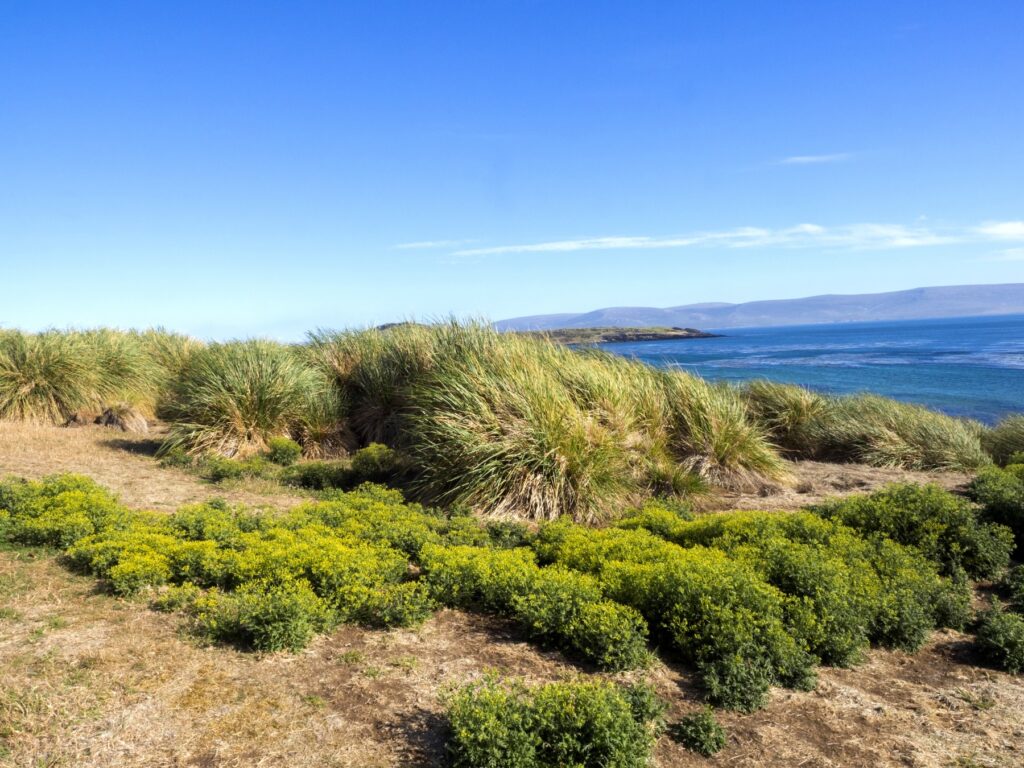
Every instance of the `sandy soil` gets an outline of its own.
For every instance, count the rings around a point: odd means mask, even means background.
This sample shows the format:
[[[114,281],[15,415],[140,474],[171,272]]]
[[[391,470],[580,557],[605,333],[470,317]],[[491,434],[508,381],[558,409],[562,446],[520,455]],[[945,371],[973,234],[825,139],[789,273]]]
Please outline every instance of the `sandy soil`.
[[[443,692],[491,669],[539,682],[585,673],[556,652],[539,651],[500,621],[451,611],[441,611],[417,631],[372,631],[348,627],[318,639],[303,654],[258,655],[198,644],[184,632],[181,617],[153,612],[142,599],[124,601],[98,591],[95,580],[68,572],[53,557],[23,550],[0,550],[0,766],[152,767],[303,766],[443,766]],[[823,669],[814,692],[775,691],[768,708],[750,715],[720,713],[730,741],[720,755],[706,761],[662,736],[656,748],[656,766],[813,767],[1007,768],[1024,765],[1024,680],[977,666],[964,635],[938,632],[924,650],[914,655],[876,650],[855,670]],[[0,472],[36,477],[62,471],[83,472],[116,489],[131,506],[164,509],[215,495],[246,503],[284,505],[296,498],[270,489],[213,487],[183,472],[160,468],[151,457],[153,442],[100,428],[69,430],[0,425]],[[814,486],[805,492],[787,491],[776,496],[726,499],[727,505],[783,508],[831,493],[863,490],[917,474],[805,463],[794,465],[794,476]],[[644,674],[671,703],[673,718],[694,710],[700,703],[693,676],[686,668],[660,661]],[[926,475],[953,488],[964,478]]]

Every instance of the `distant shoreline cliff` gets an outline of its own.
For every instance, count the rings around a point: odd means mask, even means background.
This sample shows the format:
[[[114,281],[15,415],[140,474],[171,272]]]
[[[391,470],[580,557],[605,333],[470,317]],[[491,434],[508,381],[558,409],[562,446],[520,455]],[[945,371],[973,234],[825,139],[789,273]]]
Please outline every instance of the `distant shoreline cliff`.
[[[558,329],[546,331],[525,331],[526,335],[542,336],[561,344],[591,344],[621,342],[632,342],[686,339],[715,338],[719,335],[692,328],[666,327],[628,328],[610,327]]]

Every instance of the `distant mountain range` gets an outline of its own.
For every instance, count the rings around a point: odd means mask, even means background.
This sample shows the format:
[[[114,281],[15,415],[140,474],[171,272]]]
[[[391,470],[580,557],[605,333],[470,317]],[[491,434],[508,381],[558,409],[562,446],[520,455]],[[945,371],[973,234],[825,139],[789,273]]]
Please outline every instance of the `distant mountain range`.
[[[740,303],[703,303],[664,308],[634,307],[610,307],[579,314],[569,313],[520,317],[499,321],[494,325],[501,330],[544,330],[604,327],[681,327],[717,330],[730,328],[978,316],[1024,313],[1024,283],[1010,284],[928,287],[885,293],[849,295],[822,295],[796,299],[768,300]]]

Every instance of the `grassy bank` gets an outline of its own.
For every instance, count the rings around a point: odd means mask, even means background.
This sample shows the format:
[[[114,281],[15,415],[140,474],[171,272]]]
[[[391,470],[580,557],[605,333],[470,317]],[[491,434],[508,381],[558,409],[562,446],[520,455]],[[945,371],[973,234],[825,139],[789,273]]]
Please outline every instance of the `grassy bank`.
[[[416,498],[432,503],[466,506],[492,515],[549,519],[565,515],[580,521],[603,521],[652,495],[685,496],[717,487],[752,490],[786,481],[785,458],[806,458],[918,469],[973,470],[1022,450],[1019,416],[994,429],[876,396],[828,397],[796,387],[760,382],[741,388],[714,384],[677,370],[662,370],[596,351],[576,351],[540,338],[500,333],[483,324],[451,322],[430,326],[408,324],[375,330],[312,333],[305,344],[286,345],[260,340],[207,344],[163,331],[0,333],[0,419],[62,424],[113,409],[117,423],[158,415],[173,426],[166,448],[242,459],[264,452],[275,437],[298,441],[306,458],[342,456],[376,441],[397,450],[401,458],[401,485]]]

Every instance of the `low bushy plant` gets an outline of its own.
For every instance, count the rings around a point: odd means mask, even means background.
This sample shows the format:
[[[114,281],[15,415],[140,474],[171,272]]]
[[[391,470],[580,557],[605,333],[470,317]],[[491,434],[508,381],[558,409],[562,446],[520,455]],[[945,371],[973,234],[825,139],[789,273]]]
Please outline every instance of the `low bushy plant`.
[[[521,549],[493,550],[476,547],[427,545],[422,551],[421,560],[427,582],[435,599],[445,605],[493,612],[513,618],[533,637],[561,647],[606,669],[630,669],[646,664],[649,656],[645,643],[646,623],[633,609],[604,600],[598,583],[588,576],[563,569],[538,567],[530,551]]]
[[[214,454],[210,454],[202,457],[198,464],[200,475],[205,479],[215,483],[227,480],[235,480],[245,478],[257,478],[266,475],[270,470],[267,461],[258,456],[252,456],[243,460],[229,458]]]
[[[1024,617],[1018,614],[1006,612],[996,605],[980,615],[976,641],[978,649],[985,658],[995,666],[1012,674],[1017,674],[1024,671]]]
[[[805,687],[813,681],[813,657],[793,639],[785,624],[785,596],[762,579],[750,566],[716,549],[701,547],[683,548],[663,540],[644,530],[595,530],[557,522],[542,528],[535,546],[542,559],[596,575],[607,597],[638,609],[658,635],[696,666],[711,700],[733,708],[749,710],[762,706],[771,684]]]
[[[995,579],[1008,564],[1013,545],[1012,533],[1005,527],[982,522],[974,508],[965,500],[934,485],[894,485],[872,494],[851,496],[826,502],[811,508],[815,513],[854,529],[862,534],[883,536],[901,544],[914,547],[938,565],[944,575],[953,575],[961,570],[974,579]]]
[[[706,757],[710,757],[718,752],[726,745],[727,737],[724,729],[718,722],[711,707],[705,707],[697,712],[683,717],[669,729],[673,739],[692,751]]]
[[[401,462],[396,451],[380,443],[373,443],[355,452],[351,459],[352,483],[357,484],[364,482],[381,483],[387,483],[395,480],[401,469]]]
[[[434,608],[425,585],[409,581],[409,555],[429,541],[440,541],[446,521],[405,503],[399,493],[371,485],[321,504],[308,504],[280,514],[260,514],[232,508],[218,501],[188,506],[169,516],[127,510],[89,479],[67,475],[35,483],[0,482],[3,536],[18,541],[64,547],[70,564],[105,580],[116,594],[129,595],[147,588],[163,588],[153,602],[165,610],[180,606],[193,616],[199,633],[262,650],[297,649],[314,634],[342,621],[384,626],[408,626],[421,622]]]
[[[1004,468],[991,467],[982,470],[972,481],[968,487],[968,496],[982,507],[982,515],[986,520],[1009,527],[1013,532],[1018,549],[1024,544],[1024,464],[1011,464]]]
[[[348,462],[336,461],[313,461],[300,463],[287,468],[280,476],[281,482],[287,485],[304,488],[311,490],[344,489],[351,487],[353,483],[353,476]]]
[[[609,768],[641,768],[648,765],[654,740],[654,728],[647,718],[654,708],[638,709],[634,706],[635,695],[609,682],[562,682],[527,688],[515,683],[503,684],[492,678],[461,688],[449,699],[447,711],[452,731],[448,747],[454,768],[564,768],[568,766],[603,766]]]
[[[88,478],[80,475],[50,476],[38,482],[5,481],[0,492],[0,499],[7,507],[10,517],[7,527],[7,534],[12,540],[28,544],[43,545],[65,548],[84,537],[120,523],[126,515],[113,495]]]
[[[296,463],[302,457],[302,446],[297,442],[286,437],[271,437],[267,442],[267,449],[266,458],[271,462],[278,465],[287,467]]]
[[[1005,580],[1005,586],[1009,593],[1012,609],[1018,613],[1024,614],[1024,565],[1018,565],[1009,571]]]

